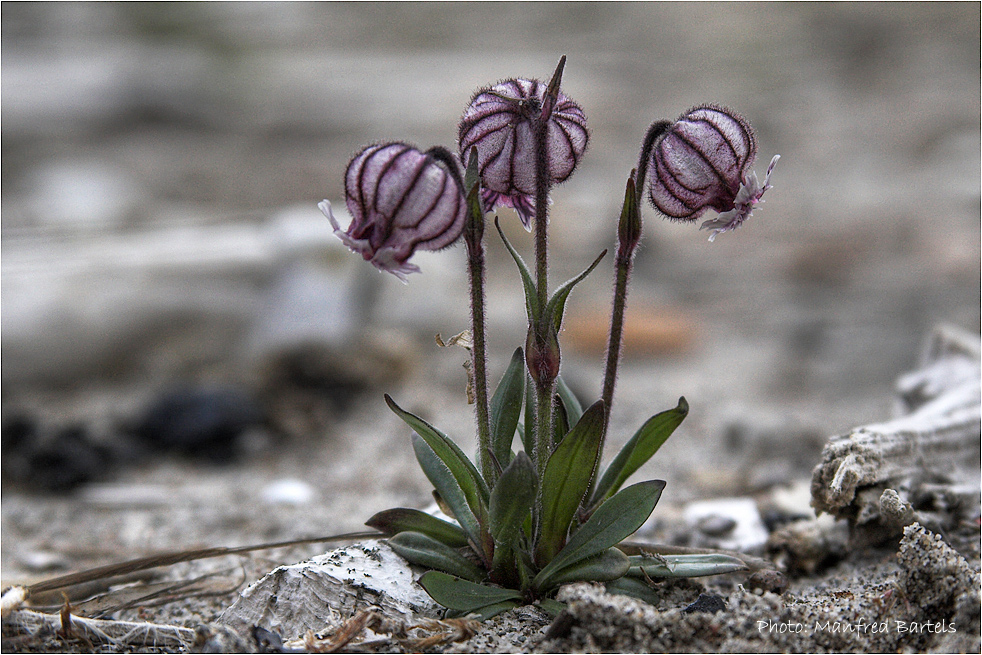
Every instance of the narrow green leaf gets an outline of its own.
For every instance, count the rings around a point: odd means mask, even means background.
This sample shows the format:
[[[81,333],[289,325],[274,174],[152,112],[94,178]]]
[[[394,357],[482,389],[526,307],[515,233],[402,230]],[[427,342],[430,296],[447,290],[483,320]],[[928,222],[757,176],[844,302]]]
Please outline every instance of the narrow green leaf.
[[[412,434],[412,443],[417,460],[424,473],[435,489],[435,496],[442,500],[448,507],[452,516],[460,525],[475,549],[482,547],[482,535],[481,526],[456,478],[445,464],[419,435]]]
[[[481,622],[485,621],[504,612],[518,607],[521,603],[509,600],[485,606],[471,611],[447,610],[446,614],[446,618],[460,618],[469,617]]]
[[[570,425],[564,403],[558,393],[553,400],[553,437],[551,449],[554,449],[563,439],[570,430]]]
[[[524,452],[520,452],[502,474],[491,493],[489,505],[489,520],[491,533],[497,545],[513,547],[520,535],[525,518],[530,513],[535,501],[537,486],[537,478],[535,468],[531,460]]]
[[[455,549],[422,533],[409,531],[401,532],[387,541],[395,552],[411,563],[427,568],[442,571],[473,582],[478,582],[486,578],[486,572]]]
[[[567,299],[574,286],[584,279],[600,262],[608,252],[604,250],[585,271],[561,285],[554,293],[552,297],[547,304],[545,316],[552,320],[557,333],[561,328],[565,305]]]
[[[551,578],[559,571],[575,563],[593,556],[617,544],[634,532],[647,520],[657,503],[666,482],[659,480],[652,480],[635,484],[622,490],[603,503],[583,525],[575,532],[566,545],[539,573],[533,581],[535,589],[551,589]]]
[[[578,422],[584,411],[582,405],[576,396],[561,377],[557,377],[557,393],[563,400],[569,423],[574,424]]]
[[[557,571],[550,579],[548,588],[553,588],[565,584],[576,582],[605,582],[617,579],[627,574],[631,566],[629,558],[616,548],[612,547],[605,550],[599,554],[581,561]],[[548,591],[545,587],[542,591]]]
[[[628,574],[633,577],[666,578],[678,578],[699,577],[724,574],[750,570],[744,561],[733,556],[720,553],[721,554],[690,554],[638,556],[630,556],[631,568]]]
[[[400,508],[395,508],[382,511],[374,515],[366,522],[367,526],[377,529],[388,537],[406,531],[413,531],[425,534],[452,547],[463,547],[468,545],[467,537],[463,530],[458,526],[416,509]]]
[[[498,219],[495,217],[495,226],[506,248],[513,258],[519,269],[523,284],[526,298],[526,305],[527,313],[530,323],[539,321],[537,303],[537,295],[535,283],[524,261],[507,239],[504,233],[500,227]]]
[[[562,611],[566,609],[566,604],[565,604],[554,599],[544,598],[539,600],[536,604],[554,618],[558,616]]]
[[[457,445],[443,433],[419,417],[407,412],[397,405],[389,395],[385,394],[384,398],[391,409],[411,427],[430,447],[451,471],[464,492],[475,515],[480,516],[489,496],[489,489],[474,465]]]
[[[631,439],[627,442],[607,468],[596,487],[591,505],[597,505],[616,493],[627,479],[652,457],[681,423],[688,413],[688,404],[683,396],[675,408],[657,414],[644,423]]]
[[[437,571],[429,571],[420,577],[419,582],[431,597],[442,605],[451,609],[468,612],[492,605],[509,602],[521,603],[523,599],[522,594],[518,590],[506,589],[478,584]]]
[[[525,396],[524,421],[520,432],[525,452],[530,455],[534,453],[535,435],[535,416],[536,412],[535,405],[536,394],[532,392],[535,387],[530,375],[526,374],[526,388],[530,391]]]
[[[522,412],[525,380],[525,369],[523,351],[520,347],[514,352],[509,364],[490,401],[492,450],[501,467],[507,467],[510,462],[512,444],[518,423]]]
[[[585,413],[554,450],[545,467],[541,484],[541,508],[539,533],[535,549],[536,562],[541,566],[547,563],[564,547],[571,522],[586,492],[597,465],[604,426],[605,407],[603,401],[597,401]]]
[[[607,582],[605,586],[608,593],[615,595],[622,595],[627,596],[641,600],[650,604],[655,605],[662,599],[664,592],[656,590],[643,580],[632,577],[625,576],[620,578]]]

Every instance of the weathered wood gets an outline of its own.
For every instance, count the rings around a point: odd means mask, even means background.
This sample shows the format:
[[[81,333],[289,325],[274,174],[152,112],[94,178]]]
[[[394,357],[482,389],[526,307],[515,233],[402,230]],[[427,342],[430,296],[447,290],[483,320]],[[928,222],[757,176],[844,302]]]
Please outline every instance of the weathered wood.
[[[245,589],[235,603],[224,612],[220,621],[246,634],[258,626],[287,639],[302,637],[308,630],[315,632],[333,632],[345,621],[361,611],[377,607],[385,617],[408,619],[420,617],[438,618],[438,607],[415,581],[418,574],[383,541],[370,541],[344,547],[296,564],[279,567]]]
[[[855,525],[874,522],[881,518],[880,499],[886,489],[897,490],[900,501],[907,502],[922,484],[956,485],[972,478],[978,486],[978,468],[982,430],[982,392],[980,388],[979,337],[953,327],[937,327],[927,340],[920,368],[899,378],[897,383],[899,416],[892,420],[856,428],[844,435],[832,437],[823,450],[821,463],[814,469],[811,488],[813,508],[849,520]]]

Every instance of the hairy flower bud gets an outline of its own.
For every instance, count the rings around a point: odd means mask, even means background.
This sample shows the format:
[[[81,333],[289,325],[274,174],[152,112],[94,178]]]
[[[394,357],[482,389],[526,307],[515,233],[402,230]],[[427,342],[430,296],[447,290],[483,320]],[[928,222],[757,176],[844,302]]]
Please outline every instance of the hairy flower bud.
[[[518,213],[527,229],[535,212],[534,202],[536,187],[536,126],[540,120],[547,121],[546,155],[551,183],[561,183],[570,177],[585,151],[588,140],[585,116],[581,108],[557,88],[555,97],[545,97],[549,85],[538,80],[510,79],[477,92],[466,109],[459,126],[459,146],[463,159],[473,146],[478,152],[485,206],[490,209],[496,206],[512,206]]]
[[[407,274],[420,271],[418,267],[408,261],[415,250],[438,250],[453,244],[460,236],[465,225],[466,203],[458,170],[450,168],[457,165],[447,151],[435,149],[425,153],[409,145],[399,142],[368,146],[352,159],[347,168],[345,178],[345,198],[352,220],[346,231],[341,229],[327,200],[320,202],[319,207],[332,224],[335,233],[349,249],[361,255],[380,270],[390,272],[405,282]]]
[[[708,104],[688,111],[666,129],[652,145],[649,156],[649,198],[656,208],[670,218],[687,221],[695,220],[711,208],[721,213],[717,218],[703,223],[702,228],[713,228],[712,240],[720,233],[734,229],[749,217],[765,191],[770,188],[769,177],[779,156],[773,157],[761,186],[755,172],[749,171],[757,154],[756,138],[748,122],[731,110]]]

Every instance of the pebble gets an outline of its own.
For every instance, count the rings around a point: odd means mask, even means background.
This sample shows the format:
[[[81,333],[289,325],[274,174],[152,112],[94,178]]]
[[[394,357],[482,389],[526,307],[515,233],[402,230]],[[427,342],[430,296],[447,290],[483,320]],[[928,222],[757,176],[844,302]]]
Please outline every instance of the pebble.
[[[689,503],[684,510],[685,521],[689,526],[698,530],[698,535],[705,546],[745,552],[751,552],[761,549],[768,539],[768,534],[755,501],[750,498],[721,498],[712,500]],[[718,534],[712,534],[703,529],[702,525],[706,525]],[[733,526],[724,530],[731,521]]]

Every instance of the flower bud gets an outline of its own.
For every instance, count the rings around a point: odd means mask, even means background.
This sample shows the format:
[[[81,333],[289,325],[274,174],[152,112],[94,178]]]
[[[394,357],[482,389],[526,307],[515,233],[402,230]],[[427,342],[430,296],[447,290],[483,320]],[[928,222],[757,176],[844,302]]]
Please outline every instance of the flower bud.
[[[550,86],[538,80],[510,79],[494,86],[477,91],[463,115],[459,128],[459,146],[464,158],[473,146],[478,152],[485,204],[488,209],[498,206],[512,206],[519,214],[527,229],[535,212],[534,201],[536,189],[536,126],[541,119],[547,121],[546,154],[550,183],[561,183],[570,177],[585,151],[588,139],[585,116],[581,108],[558,89],[558,79],[546,98]]]
[[[702,224],[702,228],[714,228],[710,241],[719,233],[734,229],[749,217],[765,191],[770,188],[769,177],[779,156],[775,156],[768,168],[763,185],[759,184],[756,173],[749,171],[757,154],[756,138],[751,127],[742,117],[724,107],[705,105],[686,112],[653,142],[649,156],[649,198],[656,208],[670,218],[687,221],[695,220],[711,208],[719,212],[721,216]]]
[[[459,172],[448,167],[456,164],[451,158],[422,152],[411,146],[399,142],[368,146],[352,159],[347,168],[345,178],[345,198],[352,220],[346,231],[341,229],[326,199],[318,205],[331,222],[335,233],[349,249],[361,255],[380,270],[390,272],[405,282],[407,274],[420,271],[418,267],[408,262],[415,249],[438,250],[453,244],[460,236],[465,223],[466,205]]]

